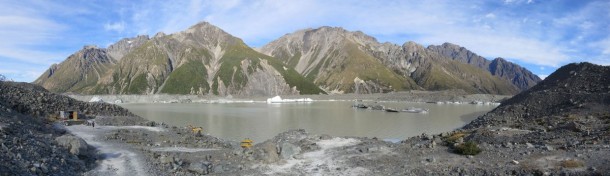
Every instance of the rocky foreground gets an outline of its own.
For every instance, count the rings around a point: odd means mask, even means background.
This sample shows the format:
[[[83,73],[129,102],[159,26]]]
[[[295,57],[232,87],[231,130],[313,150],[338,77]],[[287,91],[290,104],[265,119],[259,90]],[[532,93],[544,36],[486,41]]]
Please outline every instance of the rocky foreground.
[[[49,118],[61,110],[77,110],[91,117],[100,115],[111,116],[135,116],[119,106],[106,104],[80,102],[71,98],[51,93],[38,86],[26,83],[0,82],[0,164],[0,175],[78,175],[94,168],[98,159],[95,149],[91,147],[82,139],[66,132],[62,127],[54,124]]]
[[[54,128],[50,122],[35,115],[50,112],[38,107],[44,99],[26,98],[18,100],[29,104],[20,105],[15,96],[7,96],[6,90],[19,85],[2,83],[2,88],[0,119],[2,123],[2,163],[16,163],[0,165],[0,172],[12,175],[48,174],[69,175],[75,174],[94,175],[277,175],[602,175],[610,173],[610,118],[610,68],[586,63],[565,65],[536,86],[506,101],[498,107],[459,130],[438,134],[424,134],[395,143],[388,142],[374,138],[340,137],[307,133],[303,130],[294,130],[282,133],[272,139],[257,144],[250,149],[242,149],[237,142],[228,141],[204,134],[198,134],[185,127],[172,127],[147,121],[132,115],[118,107],[101,103],[86,105],[67,99],[70,103],[51,106],[70,106],[76,109],[91,106],[101,106],[89,110],[90,114],[106,114],[95,119],[101,125],[94,128],[85,126],[69,126],[66,131],[82,138],[89,144],[74,153],[75,145],[63,145],[58,139],[62,136],[70,136],[61,128]],[[45,92],[34,87],[20,93],[9,93],[15,95]],[[96,152],[80,152],[92,150],[89,145],[98,148]],[[107,109],[102,112],[95,109]]]

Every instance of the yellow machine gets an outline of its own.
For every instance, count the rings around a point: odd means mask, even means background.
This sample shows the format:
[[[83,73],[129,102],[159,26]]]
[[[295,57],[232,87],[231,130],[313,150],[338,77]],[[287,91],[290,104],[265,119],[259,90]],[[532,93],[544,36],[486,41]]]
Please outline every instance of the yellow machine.
[[[253,146],[253,141],[251,139],[247,138],[243,140],[242,139],[240,146],[245,149],[249,149],[250,148]]]
[[[194,134],[201,134],[203,129],[201,128],[203,127],[194,127],[191,125],[188,126]]]

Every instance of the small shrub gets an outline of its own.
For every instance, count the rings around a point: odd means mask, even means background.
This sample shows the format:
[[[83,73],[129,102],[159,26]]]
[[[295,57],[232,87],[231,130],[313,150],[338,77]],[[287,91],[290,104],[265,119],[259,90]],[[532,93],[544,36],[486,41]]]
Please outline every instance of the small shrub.
[[[469,141],[455,147],[455,152],[459,154],[466,155],[475,155],[479,154],[482,150],[479,148],[477,144],[471,141]]]
[[[566,168],[577,168],[585,166],[583,165],[585,164],[581,161],[572,159],[567,159],[569,160],[565,160],[561,161],[560,166]]]

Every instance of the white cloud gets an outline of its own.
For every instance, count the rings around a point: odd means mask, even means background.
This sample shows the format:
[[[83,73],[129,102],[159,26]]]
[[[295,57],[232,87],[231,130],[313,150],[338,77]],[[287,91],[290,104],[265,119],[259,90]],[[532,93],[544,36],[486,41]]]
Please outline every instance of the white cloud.
[[[610,56],[610,37],[607,38],[602,40],[598,42],[592,44],[591,47],[596,47],[601,49],[603,55],[607,55]]]
[[[113,23],[107,23],[104,25],[104,29],[108,31],[114,31],[119,32],[119,33],[124,31],[125,27],[125,26],[124,22],[117,22]]]
[[[492,19],[496,17],[496,15],[492,13],[489,13],[484,16],[487,18],[488,18]]]
[[[40,45],[51,44],[51,41],[60,38],[57,33],[65,29],[67,27],[52,21],[41,18],[26,16],[0,16],[0,39],[0,57],[5,57],[31,63],[44,63],[57,58],[59,54],[51,52],[46,52],[35,48],[34,46]]]

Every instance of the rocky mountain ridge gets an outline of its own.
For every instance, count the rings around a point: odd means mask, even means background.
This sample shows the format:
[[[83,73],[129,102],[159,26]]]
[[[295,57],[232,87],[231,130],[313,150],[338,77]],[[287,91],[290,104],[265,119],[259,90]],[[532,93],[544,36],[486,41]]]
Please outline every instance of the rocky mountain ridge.
[[[468,92],[473,93],[512,94],[519,92],[520,88],[505,79],[494,75],[490,72],[460,60],[450,58],[443,53],[431,48],[426,48],[414,42],[406,42],[402,46],[390,43],[379,43],[375,38],[358,31],[354,32],[348,31],[342,28],[332,27],[320,27],[322,28],[300,30],[294,33],[287,34],[261,48],[261,52],[276,57],[322,87],[325,87],[327,91],[346,92],[354,92],[361,91],[360,87],[380,87],[376,89],[366,89],[360,93],[376,93],[380,90],[393,91],[419,89],[431,90],[462,89]],[[384,79],[379,78],[383,73]],[[488,60],[481,58],[483,62]]]
[[[74,54],[58,65],[52,67],[34,82],[54,92],[72,92],[88,94],[156,94],[160,93],[201,95],[205,94],[254,96],[267,95],[317,94],[323,92],[312,83],[306,80],[292,69],[286,67],[274,58],[258,53],[248,46],[241,40],[206,22],[202,22],[191,27],[187,30],[168,35],[159,33],[152,38],[146,36],[124,39],[106,48],[86,48]],[[90,52],[98,53],[93,57],[87,57]],[[83,66],[80,62],[92,63]],[[77,80],[74,75],[83,75]]]
[[[444,43],[441,45],[431,45],[426,48],[440,54],[461,62],[476,66],[482,69],[488,70],[491,74],[495,76],[511,82],[512,84],[516,86],[522,91],[523,91],[533,86],[542,80],[539,77],[532,73],[528,70],[516,64],[509,62],[502,58],[496,58],[490,61],[463,47],[454,44],[448,43]]]
[[[467,50],[456,45],[447,44],[425,47],[414,42],[407,42],[401,46],[389,43],[379,43],[375,38],[358,31],[354,32],[335,27],[323,27],[316,29],[304,29],[284,36],[260,48],[258,52],[246,45],[242,40],[227,33],[221,29],[206,22],[201,22],[183,31],[171,34],[158,33],[152,38],[145,35],[123,39],[107,48],[86,47],[69,57],[63,62],[52,66],[34,82],[54,92],[71,92],[85,94],[169,94],[262,96],[331,93],[382,93],[409,90],[439,90],[460,89],[470,93],[479,93],[512,95],[535,84],[539,78],[519,66],[501,59],[489,61]]]

